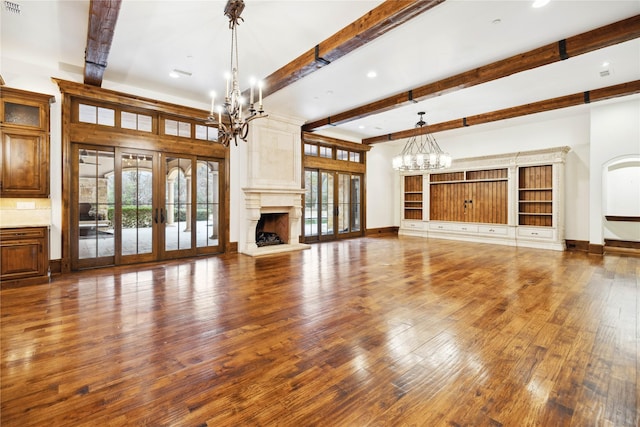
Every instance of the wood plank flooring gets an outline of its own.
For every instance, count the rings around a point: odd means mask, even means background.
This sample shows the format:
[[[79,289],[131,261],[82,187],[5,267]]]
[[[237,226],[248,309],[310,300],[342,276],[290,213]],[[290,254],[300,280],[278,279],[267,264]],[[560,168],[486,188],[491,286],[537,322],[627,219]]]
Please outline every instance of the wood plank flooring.
[[[1,291],[1,391],[0,422],[2,426],[576,426],[638,426],[640,397],[639,344],[640,258],[623,254],[602,256],[417,238],[383,237],[318,244],[305,251],[260,258],[232,255],[84,272],[58,277],[50,284]]]

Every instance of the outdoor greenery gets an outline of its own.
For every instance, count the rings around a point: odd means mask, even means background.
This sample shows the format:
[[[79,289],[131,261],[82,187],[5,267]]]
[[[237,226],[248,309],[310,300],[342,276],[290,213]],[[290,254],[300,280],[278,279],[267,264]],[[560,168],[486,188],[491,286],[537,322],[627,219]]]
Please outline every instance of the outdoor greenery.
[[[122,228],[143,228],[152,226],[154,211],[152,207],[153,203],[153,176],[151,170],[141,167],[131,167],[122,171],[121,184]],[[196,176],[196,198],[198,207],[196,211],[196,221],[206,221],[212,214],[217,216],[218,201],[217,184],[212,178],[212,174],[218,170],[217,162],[199,161],[197,165]],[[188,197],[188,183],[181,162],[187,162],[183,159],[171,159],[173,166],[179,166],[179,171],[171,182],[174,188],[167,188],[167,192],[171,191],[174,204],[174,222],[185,222],[187,213],[186,208]],[[107,202],[111,205],[107,213],[107,219],[114,225],[115,184],[115,176],[110,174],[107,178]]]

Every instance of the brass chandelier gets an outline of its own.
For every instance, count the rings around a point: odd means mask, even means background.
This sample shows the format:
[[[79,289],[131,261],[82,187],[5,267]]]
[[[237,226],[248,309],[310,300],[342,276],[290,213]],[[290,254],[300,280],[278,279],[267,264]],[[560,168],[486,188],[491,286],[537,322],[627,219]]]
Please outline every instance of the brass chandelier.
[[[415,171],[439,169],[447,168],[451,166],[451,156],[440,148],[432,134],[421,130],[426,124],[423,118],[424,112],[419,112],[420,119],[416,124],[417,134],[411,137],[405,145],[401,153],[392,159],[392,165],[394,169],[402,171]]]
[[[223,13],[229,18],[229,27],[232,32],[231,47],[230,72],[227,76],[224,103],[217,107],[217,121],[215,115],[215,100],[212,95],[210,113],[207,119],[207,124],[216,124],[218,128],[218,141],[227,147],[233,139],[237,147],[238,139],[247,141],[250,121],[269,116],[264,112],[262,94],[262,82],[258,82],[258,103],[254,105],[254,90],[255,82],[251,81],[249,101],[247,106],[240,90],[237,39],[237,27],[244,19],[240,16],[245,6],[244,0],[228,0]]]

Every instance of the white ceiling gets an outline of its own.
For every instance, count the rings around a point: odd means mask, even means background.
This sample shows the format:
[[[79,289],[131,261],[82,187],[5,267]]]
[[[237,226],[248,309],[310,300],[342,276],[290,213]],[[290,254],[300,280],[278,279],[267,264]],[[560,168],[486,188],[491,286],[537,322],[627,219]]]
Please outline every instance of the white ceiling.
[[[640,0],[596,0],[584,1],[552,0],[545,8],[533,9],[531,0],[492,1],[478,0],[448,0],[340,59],[266,98],[264,102],[267,112],[295,116],[307,121],[314,121],[422,85],[640,14]],[[135,87],[145,92],[154,91],[172,100],[179,96],[187,105],[208,109],[210,91],[224,92],[224,72],[229,68],[230,31],[223,10],[227,1],[123,0],[103,82],[105,88]],[[417,119],[417,111],[426,111],[428,123],[436,123],[640,79],[640,39],[618,45],[407,106],[318,131],[325,134],[355,140],[412,128]],[[379,5],[383,1],[303,0],[245,0],[244,21],[238,28],[241,79],[248,83],[250,77],[264,78]],[[14,76],[4,65],[7,60],[39,65],[77,75],[77,81],[82,81],[88,21],[89,0],[55,1],[12,0],[20,5],[21,14],[9,13],[4,6],[0,14],[2,59],[0,71],[9,87]],[[175,68],[192,75],[173,80],[168,73]],[[609,62],[610,76],[601,77],[600,72],[604,61]],[[365,76],[370,70],[378,74],[373,80]]]

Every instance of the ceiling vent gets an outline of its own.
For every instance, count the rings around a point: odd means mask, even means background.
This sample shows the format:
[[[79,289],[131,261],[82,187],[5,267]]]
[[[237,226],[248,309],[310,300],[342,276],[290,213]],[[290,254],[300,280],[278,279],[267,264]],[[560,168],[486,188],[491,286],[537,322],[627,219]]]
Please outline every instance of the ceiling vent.
[[[8,1],[4,1],[4,7],[7,12],[12,13],[19,15],[21,13],[20,4],[14,2]]]

